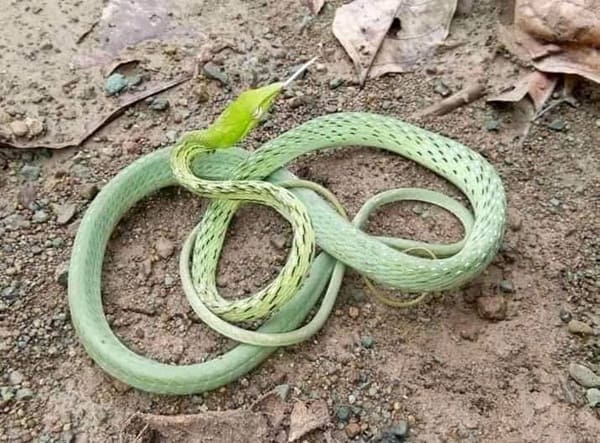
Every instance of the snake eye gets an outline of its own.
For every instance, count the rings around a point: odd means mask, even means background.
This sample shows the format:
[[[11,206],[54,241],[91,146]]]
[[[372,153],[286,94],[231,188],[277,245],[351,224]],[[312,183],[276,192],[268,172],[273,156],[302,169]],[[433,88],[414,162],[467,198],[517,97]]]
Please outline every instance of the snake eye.
[[[260,106],[259,106],[255,108],[253,112],[253,116],[256,120],[260,120],[261,118],[264,114],[264,109]]]

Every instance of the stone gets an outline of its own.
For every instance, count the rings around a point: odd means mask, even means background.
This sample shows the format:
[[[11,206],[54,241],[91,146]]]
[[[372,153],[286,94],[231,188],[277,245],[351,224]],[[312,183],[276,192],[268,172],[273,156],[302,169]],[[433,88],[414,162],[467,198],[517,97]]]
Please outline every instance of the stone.
[[[37,212],[36,210],[32,217],[32,221],[35,223],[43,223],[49,220],[50,216],[49,217],[48,213],[43,210],[38,210]]]
[[[512,281],[504,279],[500,281],[499,286],[500,290],[505,293],[514,293],[515,291],[514,285],[513,285]]]
[[[205,103],[209,101],[210,97],[207,89],[205,85],[197,85],[193,90],[192,92],[195,98],[197,103]]]
[[[43,122],[37,119],[30,118],[26,118],[25,121],[26,126],[27,124],[28,132],[30,137],[35,137],[40,135],[45,131],[45,127]]]
[[[34,394],[32,390],[27,388],[21,388],[16,391],[16,399],[19,400],[28,400],[32,398],[33,398]]]
[[[2,401],[0,404],[3,403],[7,402],[13,399],[15,395],[15,392],[13,388],[8,386],[4,386],[0,387],[0,400]]]
[[[24,377],[19,371],[15,370],[9,373],[8,380],[11,385],[17,385],[22,383],[24,379]]]
[[[571,333],[579,335],[593,335],[593,328],[586,323],[578,320],[572,319],[574,320],[569,321],[568,325],[568,329]]]
[[[9,124],[9,127],[12,133],[17,137],[22,137],[26,136],[29,132],[29,129],[25,121],[19,120],[15,120]]]
[[[174,278],[171,276],[167,275],[164,279],[164,286],[167,288],[174,286],[175,282]]]
[[[157,97],[159,98],[155,98],[149,105],[149,108],[155,111],[163,111],[170,107],[170,103],[167,98]]]
[[[346,406],[339,406],[336,410],[335,414],[338,421],[343,422],[348,422],[352,414],[352,411],[350,407]]]
[[[80,192],[81,196],[87,200],[91,200],[98,194],[99,190],[98,186],[95,184],[88,184],[84,185]]]
[[[289,394],[290,389],[290,385],[288,384],[282,384],[277,386],[273,389],[276,394],[280,397],[283,402],[287,401]]]
[[[349,423],[345,428],[345,432],[348,437],[348,438],[352,439],[359,435],[361,431],[361,429],[360,424],[352,422],[354,423]]]
[[[555,119],[550,123],[549,128],[555,131],[560,132],[566,129],[566,124],[563,120],[559,119]]]
[[[224,85],[228,85],[228,78],[227,74],[218,67],[215,63],[211,62],[207,62],[203,67],[203,73],[207,78],[219,81],[221,83]]]
[[[156,252],[161,258],[166,259],[173,255],[175,248],[174,244],[166,238],[162,237],[158,239],[155,245]]]
[[[329,87],[332,89],[336,89],[338,88],[344,84],[344,80],[340,78],[333,78],[329,83]]]
[[[488,131],[498,131],[500,127],[500,121],[496,119],[487,119],[484,124],[484,128]]]
[[[105,84],[104,88],[107,95],[112,96],[110,95],[115,95],[125,90],[128,86],[128,82],[126,77],[118,73],[114,73],[107,78]]]
[[[289,102],[289,106],[293,109],[299,108],[299,107],[307,105],[311,105],[315,103],[316,99],[314,95],[308,94],[302,94],[304,95],[297,96],[292,98]]]
[[[12,118],[9,113],[5,111],[0,109],[0,124],[4,124],[9,123],[12,121]]]
[[[590,407],[595,407],[593,408],[600,406],[600,389],[592,388],[593,389],[588,389],[586,392],[586,398]]]
[[[36,186],[32,183],[25,183],[19,190],[18,194],[17,199],[19,203],[22,207],[32,209],[34,203],[36,199],[37,191]]]
[[[507,309],[507,305],[506,301],[503,296],[495,295],[497,296],[485,296],[477,298],[477,306],[478,312],[481,318],[494,321],[500,321],[506,319]]]
[[[409,428],[408,424],[405,420],[401,420],[395,425],[383,431],[380,437],[376,441],[381,443],[386,442],[399,442],[404,441],[408,434]]]
[[[270,243],[276,248],[279,249],[284,249],[287,240],[285,235],[276,235],[276,236],[270,239]]]
[[[76,211],[76,204],[64,204],[62,205],[53,205],[53,210],[57,216],[56,221],[58,225],[64,225],[70,222],[75,215]]]
[[[356,319],[360,315],[360,311],[359,308],[352,306],[348,308],[348,316],[351,318]]]
[[[580,385],[587,388],[600,388],[600,377],[596,374],[590,369],[583,365],[575,363],[571,363],[569,366],[569,375]]]
[[[68,286],[68,280],[69,262],[65,262],[58,265],[55,271],[54,277],[56,282],[65,288],[69,287]]]
[[[30,181],[34,181],[38,179],[40,177],[41,173],[41,168],[38,166],[29,165],[25,165],[21,168],[20,172],[21,176],[23,176],[26,180]]]
[[[361,344],[364,348],[368,349],[372,348],[374,344],[374,340],[373,337],[369,336],[363,336],[361,339]]]

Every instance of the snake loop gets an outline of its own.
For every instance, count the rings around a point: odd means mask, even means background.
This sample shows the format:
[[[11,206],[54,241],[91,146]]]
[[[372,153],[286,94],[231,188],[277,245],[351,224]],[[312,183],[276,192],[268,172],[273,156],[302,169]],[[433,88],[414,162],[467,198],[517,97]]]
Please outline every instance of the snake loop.
[[[164,364],[132,352],[114,335],[104,315],[100,288],[103,258],[111,232],[125,212],[145,196],[161,188],[179,184],[170,166],[171,149],[159,150],[132,163],[107,184],[90,205],[82,221],[74,243],[69,275],[69,301],[73,323],[85,348],[101,368],[122,381],[143,390],[159,393],[186,394],[214,389],[232,381],[256,367],[280,345],[294,343],[315,333],[326,319],[334,303],[346,265],[374,281],[411,293],[441,291],[456,288],[478,275],[492,260],[499,248],[503,237],[506,214],[505,196],[501,180],[491,165],[480,155],[457,142],[392,118],[363,113],[339,113],[311,120],[279,136],[252,153],[237,148],[212,152],[188,159],[186,168],[199,180],[227,182],[233,192],[211,201],[201,221],[185,243],[180,260],[183,287],[194,310],[212,326],[216,323],[243,344],[209,362],[178,366]],[[313,262],[297,294],[292,297],[276,288],[279,283],[294,294],[298,281],[290,279],[285,266],[273,283],[273,297],[256,310],[261,314],[273,313],[258,331],[244,331],[218,317],[201,298],[208,293],[209,304],[219,300],[215,277],[219,254],[229,222],[243,200],[255,201],[248,195],[259,195],[259,201],[273,206],[293,223],[302,211],[290,210],[290,204],[306,209],[308,224],[294,225],[295,237],[309,226],[314,230],[316,242],[323,251]],[[348,145],[370,146],[397,153],[422,165],[450,181],[467,196],[473,214],[457,202],[437,193],[418,189],[388,191],[373,197],[350,223],[326,200],[309,188],[293,188],[288,191],[277,185],[297,179],[283,168],[299,156],[314,151]],[[438,245],[393,238],[372,236],[360,229],[368,216],[377,206],[400,199],[423,200],[450,209],[461,221],[465,229],[465,239],[452,245]],[[318,300],[327,285],[328,289],[320,309],[311,322],[297,330]],[[431,259],[401,252],[414,247],[428,248],[438,259]],[[312,249],[297,239],[297,261]],[[261,188],[271,182],[273,190],[265,193],[254,186]],[[283,302],[273,310],[272,301]],[[243,308],[228,320],[236,320]],[[193,187],[196,193],[203,184]]]

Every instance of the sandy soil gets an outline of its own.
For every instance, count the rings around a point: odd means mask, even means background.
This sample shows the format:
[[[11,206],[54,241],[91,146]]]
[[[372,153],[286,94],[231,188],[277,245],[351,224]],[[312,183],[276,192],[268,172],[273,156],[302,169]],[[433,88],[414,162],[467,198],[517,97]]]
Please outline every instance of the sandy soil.
[[[275,441],[287,441],[290,408],[299,402],[324,401],[330,417],[322,428],[304,436],[302,441],[371,441],[402,421],[410,426],[408,441],[593,442],[600,433],[600,414],[586,403],[585,390],[568,377],[569,363],[580,363],[600,371],[599,247],[600,215],[600,87],[585,82],[575,91],[580,107],[559,106],[537,121],[524,141],[519,138],[509,112],[496,110],[479,101],[443,117],[415,120],[411,114],[440,99],[435,87],[442,81],[454,92],[475,76],[486,75],[491,90],[499,90],[527,72],[498,47],[494,33],[495,9],[492,1],[477,2],[470,15],[454,19],[450,39],[462,43],[439,53],[415,72],[371,81],[361,90],[353,82],[352,67],[330,31],[336,0],[319,17],[310,19],[300,1],[182,1],[168,7],[148,0],[151,10],[126,13],[125,1],[72,0],[60,1],[12,1],[0,12],[0,117],[10,122],[33,118],[46,127],[36,142],[66,140],[83,132],[97,118],[115,107],[119,99],[103,94],[104,78],[115,55],[141,60],[132,70],[143,78],[138,91],[190,71],[201,46],[210,40],[229,44],[211,60],[227,74],[229,86],[201,76],[161,95],[171,106],[161,111],[142,101],[78,147],[56,152],[0,149],[0,388],[0,441],[133,441],[141,425],[127,422],[133,413],[182,414],[231,409],[246,409],[275,386],[289,385],[283,420],[270,431]],[[356,275],[348,272],[333,315],[314,340],[282,350],[242,380],[207,395],[171,398],[134,391],[106,376],[85,353],[70,324],[66,295],[61,279],[79,221],[95,191],[131,161],[171,141],[183,131],[204,126],[244,87],[286,75],[295,65],[317,54],[321,59],[292,92],[278,102],[272,118],[251,136],[251,148],[311,117],[334,111],[364,110],[396,116],[457,139],[487,156],[504,179],[510,206],[509,226],[503,250],[471,288],[435,297],[413,310],[391,310],[373,301]],[[104,279],[105,308],[115,330],[132,348],[165,362],[184,363],[206,360],[231,345],[196,321],[180,290],[176,265],[178,249],[205,205],[181,190],[167,190],[144,201],[121,223],[110,244]],[[313,155],[291,166],[302,176],[327,185],[353,214],[375,192],[399,186],[419,186],[452,191],[441,179],[401,158],[368,149],[349,149]],[[240,295],[256,289],[274,276],[285,257],[289,227],[269,209],[247,206],[236,218],[222,258],[219,281],[227,294]],[[368,230],[432,240],[460,239],[460,225],[444,211],[400,203],[377,212]],[[572,318],[587,323],[597,334],[583,337],[569,332],[567,325]],[[135,16],[143,33],[121,33],[123,20]],[[485,309],[492,296],[496,304],[491,321]],[[499,121],[497,132],[484,129],[491,118]],[[167,243],[175,246],[173,253],[157,253]],[[549,127],[557,120],[566,124],[560,131]],[[350,418],[342,417],[343,407],[350,406]],[[135,36],[154,39],[137,42]]]

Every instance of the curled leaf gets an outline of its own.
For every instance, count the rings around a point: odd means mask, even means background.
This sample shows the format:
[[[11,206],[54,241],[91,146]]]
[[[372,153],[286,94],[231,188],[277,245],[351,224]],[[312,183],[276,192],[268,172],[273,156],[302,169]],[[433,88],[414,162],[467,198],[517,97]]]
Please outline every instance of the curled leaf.
[[[517,0],[509,20],[500,26],[498,36],[507,49],[521,59],[532,63],[538,70],[550,73],[579,75],[600,84],[600,2],[581,0]]]
[[[491,102],[519,102],[528,95],[532,100],[536,112],[540,110],[552,95],[558,80],[557,76],[540,72],[532,72],[520,80],[512,89],[490,98],[486,101]]]
[[[333,24],[333,32],[354,63],[362,86],[368,77],[374,78],[390,72],[406,72],[415,68],[418,63],[433,52],[438,44],[447,37],[449,27],[457,5],[457,0],[355,0],[354,2],[341,6],[336,12]]]

